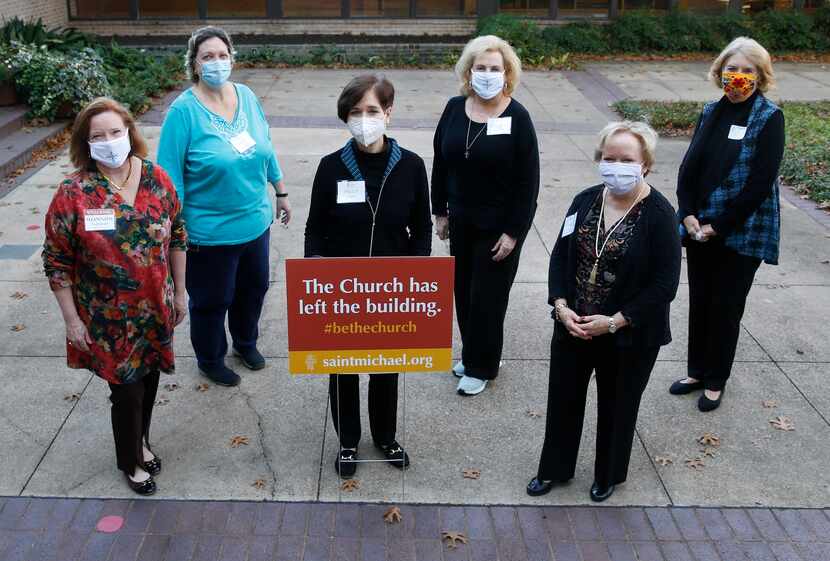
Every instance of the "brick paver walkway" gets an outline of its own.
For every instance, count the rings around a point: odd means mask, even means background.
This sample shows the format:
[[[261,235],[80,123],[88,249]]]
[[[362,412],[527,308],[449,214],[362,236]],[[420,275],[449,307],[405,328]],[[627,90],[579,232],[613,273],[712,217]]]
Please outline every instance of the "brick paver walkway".
[[[49,499],[14,497],[0,499],[0,561],[52,560],[57,561],[162,561],[259,561],[272,560],[415,561],[486,560],[561,561],[742,561],[830,561],[830,510],[696,508],[576,507],[474,507],[401,505],[402,523],[386,524],[383,519],[387,505],[344,503],[207,502],[150,500]],[[95,527],[104,516],[123,517],[123,527],[114,533],[99,532]],[[443,531],[463,532],[469,542],[452,549],[440,540]]]

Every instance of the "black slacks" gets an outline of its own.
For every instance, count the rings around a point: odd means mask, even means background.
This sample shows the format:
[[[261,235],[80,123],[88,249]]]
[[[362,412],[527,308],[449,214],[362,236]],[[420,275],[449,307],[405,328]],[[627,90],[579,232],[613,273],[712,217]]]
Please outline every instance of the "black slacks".
[[[561,481],[572,479],[575,472],[583,425],[588,385],[592,371],[596,371],[598,413],[594,478],[600,486],[616,485],[626,480],[641,396],[647,384],[660,347],[637,349],[615,347],[612,336],[606,335],[589,341],[573,338],[563,341],[552,340],[545,438],[538,473],[539,479]]]
[[[730,375],[740,332],[740,324],[745,308],[745,303],[756,273],[761,263],[760,259],[738,254],[717,241],[703,243],[689,242],[687,249],[689,296],[688,376],[703,381],[705,388],[714,391],[723,390]]]
[[[359,384],[359,375],[349,374],[345,375],[331,375],[329,387],[330,405],[334,427],[338,434],[343,448],[356,448],[360,440],[361,434]],[[368,408],[371,434],[375,442],[382,445],[390,444],[396,438],[397,406],[397,388],[398,374],[370,374],[368,401]],[[339,404],[338,401],[338,383],[339,385]]]
[[[462,360],[467,376],[485,380],[493,379],[497,377],[502,354],[504,323],[508,305],[510,291],[518,268],[523,239],[517,240],[516,246],[509,256],[500,262],[493,261],[493,247],[501,236],[501,232],[481,230],[473,226],[460,224],[451,220],[450,227],[451,254],[455,257],[455,284],[454,289],[457,320],[462,340]]]
[[[143,444],[147,443],[149,449],[149,432],[152,414],[159,383],[160,375],[157,371],[146,375],[140,380],[127,384],[110,384],[111,417],[118,469],[130,475],[134,474],[135,468],[143,462]]]

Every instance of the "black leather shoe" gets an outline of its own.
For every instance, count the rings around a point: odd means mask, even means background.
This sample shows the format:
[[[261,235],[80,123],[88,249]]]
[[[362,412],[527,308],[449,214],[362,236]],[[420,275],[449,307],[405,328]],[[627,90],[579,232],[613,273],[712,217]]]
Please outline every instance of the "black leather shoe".
[[[670,386],[669,393],[673,395],[685,395],[697,391],[704,389],[703,382],[699,380],[698,382],[692,383],[683,383],[682,380],[678,380]]]
[[[698,409],[702,412],[709,412],[713,411],[719,407],[721,403],[724,393],[722,389],[720,395],[717,400],[712,400],[708,398],[705,394],[701,395],[698,401]]]
[[[335,470],[341,477],[347,479],[352,477],[356,474],[357,464],[355,461],[357,458],[357,449],[343,449],[339,451],[335,460]]]
[[[130,488],[136,493],[143,496],[153,495],[156,491],[156,483],[151,475],[147,480],[140,482],[134,482],[125,472],[124,476]]]
[[[526,491],[529,496],[541,496],[550,492],[554,486],[555,482],[552,480],[541,480],[537,477],[535,477],[527,484]]]
[[[386,445],[383,445],[376,443],[377,448],[382,451],[386,459],[390,464],[399,469],[402,469],[410,465],[410,458],[397,441],[393,440],[392,442]]]
[[[590,499],[594,502],[602,502],[608,499],[613,493],[615,489],[615,485],[610,485],[606,488],[602,488],[594,481],[590,490]]]
[[[232,370],[223,364],[219,366],[210,368],[205,368],[200,365],[199,368],[200,373],[219,385],[226,386],[235,386],[239,385],[241,378]]]
[[[161,459],[156,455],[152,460],[142,463],[142,467],[153,477],[159,475],[162,469]]]
[[[234,347],[233,350],[233,354],[241,359],[242,363],[250,370],[260,370],[265,368],[266,362],[264,358],[258,350],[254,348],[248,350],[242,351]]]

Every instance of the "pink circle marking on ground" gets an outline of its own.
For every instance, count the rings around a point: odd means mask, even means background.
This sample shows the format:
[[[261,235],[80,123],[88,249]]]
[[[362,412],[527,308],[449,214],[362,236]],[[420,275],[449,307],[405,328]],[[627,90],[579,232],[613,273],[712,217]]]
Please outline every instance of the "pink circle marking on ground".
[[[114,533],[122,528],[124,521],[122,516],[112,516],[106,516],[100,519],[96,527],[97,531],[105,533]]]
[[[36,230],[40,228],[40,226],[38,225],[30,225],[25,229],[30,230]]]

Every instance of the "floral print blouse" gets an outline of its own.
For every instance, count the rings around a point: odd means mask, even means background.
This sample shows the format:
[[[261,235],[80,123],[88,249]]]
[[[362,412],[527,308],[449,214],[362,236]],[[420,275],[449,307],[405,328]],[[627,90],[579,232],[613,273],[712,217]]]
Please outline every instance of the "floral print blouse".
[[[67,344],[67,361],[70,368],[88,369],[111,383],[131,383],[154,371],[173,372],[174,289],[169,256],[171,250],[187,250],[186,233],[176,192],[166,171],[144,159],[137,195],[132,206],[125,202],[102,175],[96,172],[77,172],[63,181],[55,194],[48,211],[45,224],[46,238],[42,255],[46,274],[52,290],[71,287],[78,312],[93,342],[88,353]],[[116,229],[87,231],[85,218],[89,210],[113,209]]]

